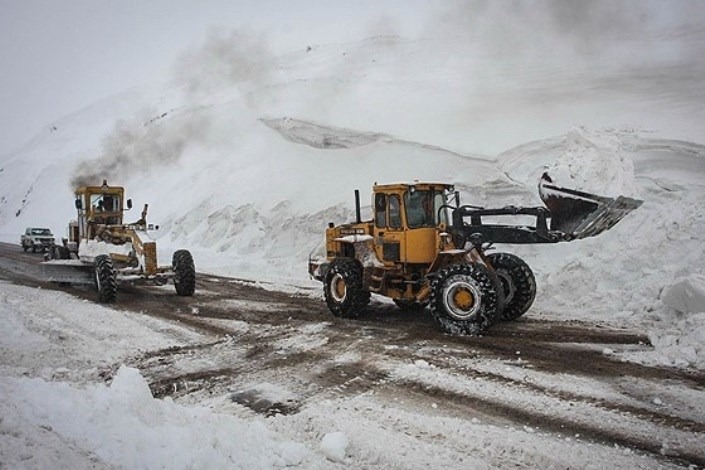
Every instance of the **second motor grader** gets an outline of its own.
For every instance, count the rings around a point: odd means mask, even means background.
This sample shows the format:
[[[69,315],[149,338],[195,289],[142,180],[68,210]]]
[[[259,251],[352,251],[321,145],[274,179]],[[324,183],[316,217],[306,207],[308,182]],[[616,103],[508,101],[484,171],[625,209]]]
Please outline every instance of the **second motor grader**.
[[[185,249],[174,252],[171,265],[159,266],[157,260],[157,247],[149,232],[150,226],[146,222],[148,205],[145,205],[140,218],[131,224],[123,221],[124,212],[132,208],[132,200],[124,200],[124,189],[119,186],[109,186],[105,179],[102,185],[80,187],[75,190],[75,207],[77,211],[77,219],[69,224],[69,235],[62,245],[54,246],[43,265],[44,273],[49,280],[61,283],[94,284],[100,302],[116,301],[118,284],[144,282],[162,285],[172,280],[177,294],[183,296],[192,296],[195,290],[195,265],[191,253]]]

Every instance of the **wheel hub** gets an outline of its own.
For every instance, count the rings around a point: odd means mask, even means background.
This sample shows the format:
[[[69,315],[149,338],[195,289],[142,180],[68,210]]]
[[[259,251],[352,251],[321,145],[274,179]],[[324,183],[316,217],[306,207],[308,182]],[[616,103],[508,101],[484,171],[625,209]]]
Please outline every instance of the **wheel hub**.
[[[472,292],[463,288],[459,288],[454,292],[453,303],[463,310],[467,310],[471,308],[474,303],[474,298]]]
[[[444,289],[443,302],[446,311],[452,317],[459,320],[468,320],[478,313],[481,307],[481,292],[471,278],[467,276],[462,276],[450,280]]]

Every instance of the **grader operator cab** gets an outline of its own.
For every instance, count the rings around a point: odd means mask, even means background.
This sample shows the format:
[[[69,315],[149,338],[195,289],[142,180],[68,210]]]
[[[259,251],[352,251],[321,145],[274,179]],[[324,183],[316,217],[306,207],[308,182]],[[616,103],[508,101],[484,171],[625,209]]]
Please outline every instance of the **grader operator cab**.
[[[192,255],[186,249],[174,252],[171,266],[158,266],[156,242],[151,239],[148,229],[153,228],[146,222],[148,205],[144,206],[140,219],[132,223],[124,223],[123,216],[125,211],[132,208],[132,200],[124,201],[124,188],[117,186],[109,186],[104,179],[102,186],[86,186],[75,189],[75,207],[77,211],[77,219],[69,224],[69,235],[62,245],[54,246],[43,265],[45,276],[52,281],[68,284],[94,284],[98,293],[98,301],[111,302],[117,299],[117,284],[124,282],[135,283],[140,281],[163,285],[173,279],[177,295],[192,296],[195,290],[195,267]]]
[[[529,266],[515,254],[500,252],[488,253],[494,243],[521,244],[569,241],[596,235],[610,228],[643,202],[621,196],[613,199],[555,186],[545,173],[539,185],[539,193],[547,207],[507,207],[492,209],[460,204],[459,194],[452,185],[440,183],[389,184],[373,186],[373,220],[361,221],[359,191],[355,190],[356,222],[337,226],[329,223],[325,238],[326,256],[309,260],[309,274],[323,283],[325,300],[332,314],[342,317],[356,317],[365,309],[372,293],[391,298],[401,308],[428,305],[433,318],[445,332],[460,334],[478,334],[497,322],[516,319],[525,313],[533,303],[536,292],[535,276]],[[532,225],[486,223],[487,218],[500,219],[507,216],[531,217],[536,222]]]

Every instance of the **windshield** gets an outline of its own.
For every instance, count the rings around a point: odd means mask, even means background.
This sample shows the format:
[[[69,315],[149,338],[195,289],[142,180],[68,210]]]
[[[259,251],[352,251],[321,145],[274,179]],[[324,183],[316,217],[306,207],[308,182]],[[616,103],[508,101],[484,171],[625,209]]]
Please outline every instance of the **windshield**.
[[[34,228],[31,230],[31,234],[34,235],[51,235],[51,231],[49,229],[43,228]]]
[[[435,227],[441,223],[447,223],[446,211],[441,211],[439,221],[439,209],[445,203],[442,191],[426,190],[419,190],[411,191],[405,192],[404,196],[407,221],[409,228],[431,227]]]
[[[91,194],[90,199],[90,204],[92,212],[116,212],[120,210],[119,203],[119,199],[117,195],[105,194]]]

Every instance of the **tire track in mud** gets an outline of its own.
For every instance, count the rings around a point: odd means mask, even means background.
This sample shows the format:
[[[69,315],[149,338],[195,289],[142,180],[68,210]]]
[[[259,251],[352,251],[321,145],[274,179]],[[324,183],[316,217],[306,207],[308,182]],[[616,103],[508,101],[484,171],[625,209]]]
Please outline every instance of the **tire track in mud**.
[[[669,384],[694,390],[705,390],[705,376],[698,372],[661,368],[620,361],[601,353],[599,344],[635,349],[650,347],[645,335],[582,324],[526,319],[496,326],[483,337],[455,337],[438,332],[428,315],[401,311],[392,305],[375,302],[360,320],[345,320],[332,317],[320,299],[262,289],[245,281],[199,274],[195,297],[181,298],[168,288],[120,287],[115,308],[155,317],[192,328],[212,338],[203,342],[141,353],[128,361],[143,372],[155,397],[181,398],[196,393],[227,394],[234,401],[265,415],[295,413],[324,399],[342,399],[368,393],[386,401],[388,396],[435,402],[458,417],[490,416],[519,425],[532,426],[557,435],[578,435],[602,444],[615,444],[648,453],[675,464],[705,466],[705,455],[686,446],[663,448],[661,439],[626,430],[630,422],[642,422],[657,429],[660,436],[684,433],[699,439],[705,430],[703,422],[628,403],[629,395],[615,390],[616,398],[593,396],[590,387],[576,385],[577,390],[565,390],[472,367],[472,362],[485,360],[516,361],[519,350],[524,365],[531,371],[588,378],[604,385],[625,378],[641,379],[662,386]],[[411,364],[422,359],[444,373],[518,390],[525,396],[547,397],[558,403],[571,403],[612,416],[617,422],[605,427],[599,422],[585,422],[577,415],[556,415],[498,397],[485,397],[405,377],[394,377],[389,374],[398,364]],[[41,261],[36,255],[10,252],[0,245],[0,277],[19,284],[62,291],[93,302],[96,294],[88,287],[60,287],[35,279],[33,270],[23,271],[22,265]],[[253,378],[266,377],[267,372],[287,385],[293,376],[312,386],[298,392],[296,403],[267,403],[248,391],[234,393],[233,388]],[[282,350],[282,342],[306,337],[311,325],[320,327],[315,331],[326,341],[308,350]],[[203,359],[197,367],[179,371],[180,360],[188,364],[189,357]],[[228,321],[246,322],[248,328],[242,329]],[[278,306],[260,309],[256,303]],[[103,377],[110,382],[111,372]]]
[[[326,352],[308,351],[292,354],[286,357],[272,357],[273,349],[253,347],[247,356],[252,362],[245,366],[216,369],[183,374],[152,382],[150,386],[155,396],[177,398],[196,391],[211,390],[219,394],[218,387],[231,388],[237,381],[232,378],[266,370],[279,369],[284,373],[306,363],[310,369],[320,369],[302,377],[316,385],[316,389],[298,397],[295,403],[268,402],[249,392],[229,392],[232,400],[266,416],[296,413],[301,409],[325,399],[340,399],[363,394],[387,395],[399,398],[431,400],[442,409],[452,410],[452,415],[469,417],[490,416],[522,426],[528,426],[561,436],[580,435],[582,439],[609,445],[616,445],[651,454],[659,459],[682,465],[705,465],[705,455],[689,449],[680,449],[676,445],[665,451],[663,444],[649,439],[642,434],[625,432],[623,428],[629,426],[622,421],[603,425],[582,422],[578,417],[557,416],[551,413],[515,405],[501,399],[476,396],[413,380],[390,378],[389,372],[375,366],[386,361],[379,357],[364,357],[357,361],[335,364],[333,355]],[[556,393],[539,386],[533,386],[491,373],[472,371],[470,377],[527,389],[530,393],[552,396],[560,401],[581,402],[588,406],[596,406],[619,417],[624,414],[634,419],[645,421],[654,426],[667,427],[692,433],[703,433],[705,426],[701,423],[650,411],[563,392]]]
[[[447,335],[436,336],[425,334],[413,334],[417,340],[438,346],[443,345],[452,345],[469,352],[467,357],[496,357],[502,360],[516,360],[518,350],[523,358],[528,361],[534,369],[554,373],[563,373],[595,378],[621,377],[626,376],[651,380],[683,382],[696,389],[705,389],[705,374],[701,372],[650,366],[615,359],[596,349],[597,345],[644,347],[651,347],[644,336],[617,331],[603,331],[586,328],[567,327],[565,332],[556,332],[553,337],[541,323],[531,320],[524,320],[520,322],[498,325],[481,337],[467,337]],[[409,344],[406,337],[391,343],[400,348]]]
[[[686,418],[623,402],[611,401],[605,398],[563,390],[553,388],[536,383],[527,374],[520,380],[484,370],[480,370],[466,364],[461,365],[454,361],[425,355],[418,357],[439,370],[451,371],[455,374],[471,380],[480,379],[529,391],[539,396],[549,396],[568,402],[581,403],[611,411],[632,415],[642,420],[686,431],[705,433],[705,423]],[[400,360],[408,359],[408,355],[390,350],[390,354]]]
[[[389,361],[382,357],[365,357],[368,349],[374,349],[376,343],[372,340],[359,347],[363,357],[351,363],[334,363],[334,353],[308,351],[289,355],[285,357],[271,357],[276,348],[261,346],[253,347],[246,356],[254,362],[248,370],[238,369],[237,374],[273,369],[294,370],[301,364],[316,365],[326,364],[318,373],[309,375],[305,378],[319,387],[315,392],[300,397],[296,404],[275,403],[265,406],[255,397],[246,394],[235,401],[267,416],[278,413],[284,414],[295,413],[301,408],[324,399],[341,398],[384,390],[396,397],[404,397],[410,393],[436,401],[441,406],[455,410],[468,416],[491,415],[504,420],[510,420],[521,425],[531,426],[560,435],[581,435],[585,439],[601,443],[615,444],[654,455],[658,458],[682,465],[705,465],[705,456],[693,451],[674,448],[664,452],[663,446],[639,435],[632,435],[616,427],[601,427],[569,418],[563,418],[513,405],[504,401],[480,398],[415,381],[390,379],[387,371],[375,366]],[[705,428],[703,423],[624,404],[610,402],[604,399],[562,391],[554,391],[542,386],[510,379],[501,375],[480,371],[469,371],[468,376],[525,389],[534,394],[551,396],[562,401],[576,402],[602,409],[620,416],[625,415],[662,427],[666,427],[693,433],[702,433]],[[428,360],[428,356],[392,349],[382,355],[405,360],[421,359]],[[330,342],[344,351],[354,342],[354,337],[338,333],[339,340]],[[459,373],[453,365],[430,361],[439,367]],[[221,375],[233,372],[225,369]]]
[[[617,445],[651,454],[658,459],[670,461],[679,465],[705,467],[705,453],[687,449],[665,448],[663,444],[634,433],[630,434],[619,429],[603,427],[560,417],[547,413],[534,412],[528,409],[513,406],[508,403],[488,398],[480,398],[423,383],[412,381],[404,381],[393,384],[396,388],[395,394],[403,391],[415,393],[439,401],[452,404],[454,409],[458,409],[457,403],[463,403],[462,407],[474,411],[467,414],[473,418],[478,414],[490,415],[522,425],[547,431],[560,436],[580,435],[584,439],[607,445]]]
[[[459,410],[468,415],[489,414],[502,419],[508,419],[521,424],[560,434],[579,434],[586,438],[602,443],[606,442],[654,454],[676,462],[699,465],[705,461],[701,455],[689,451],[677,452],[673,450],[665,457],[661,456],[662,446],[637,436],[631,436],[617,429],[607,429],[514,406],[503,401],[475,397],[412,380],[391,380],[387,371],[377,368],[375,364],[390,362],[383,357],[364,357],[351,363],[334,363],[334,355],[327,352],[311,351],[296,353],[283,357],[272,357],[276,350],[259,345],[252,348],[246,355],[252,362],[249,367],[205,372],[204,377],[219,377],[275,369],[294,369],[301,364],[326,364],[320,372],[305,377],[321,388],[306,396],[300,396],[300,402],[293,405],[288,404],[262,408],[258,411],[268,415],[278,410],[283,414],[294,412],[303,407],[322,399],[339,398],[378,391],[379,389],[392,390],[391,395],[402,397],[412,392],[416,395],[432,399],[447,407]],[[535,394],[548,395],[563,401],[581,402],[587,405],[599,407],[613,413],[624,414],[661,426],[692,432],[703,432],[704,424],[665,414],[582,395],[550,390],[538,385],[516,381],[500,375],[479,371],[469,371],[468,376],[516,387],[521,387]],[[159,394],[160,387],[167,390],[170,383],[177,383],[186,379],[203,379],[200,375],[186,375],[155,384],[155,393]],[[396,359],[409,360],[409,355],[392,348],[384,354]],[[447,364],[437,364],[438,367],[458,373],[457,369]],[[188,393],[198,387],[173,389]],[[240,403],[246,405],[259,403],[250,396],[251,403]],[[416,354],[413,358],[429,358]],[[339,341],[334,341],[336,346],[342,346]],[[352,344],[347,336],[345,343]],[[363,349],[373,347],[368,343]]]

